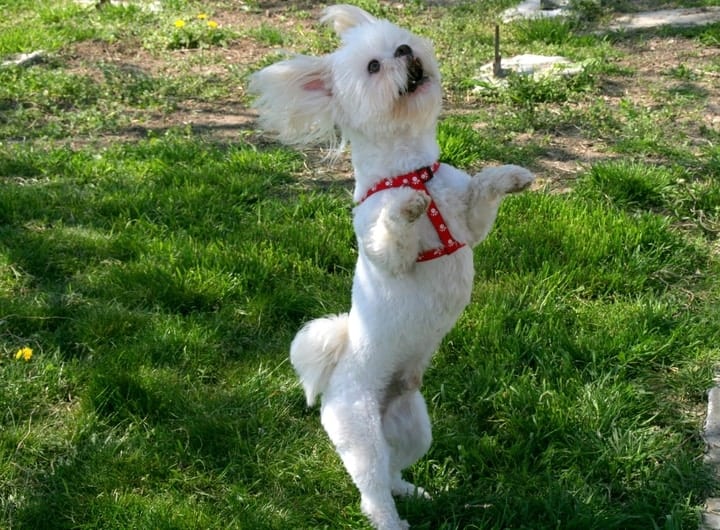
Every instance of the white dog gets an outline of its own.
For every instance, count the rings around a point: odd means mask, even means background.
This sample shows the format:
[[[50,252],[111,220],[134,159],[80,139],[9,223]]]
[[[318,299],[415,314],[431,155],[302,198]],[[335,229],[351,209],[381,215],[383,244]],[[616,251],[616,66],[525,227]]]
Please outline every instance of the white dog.
[[[531,172],[514,165],[488,168],[472,178],[451,166],[437,163],[440,153],[435,134],[441,104],[440,74],[430,43],[384,20],[379,20],[355,6],[339,5],[327,8],[322,20],[333,24],[343,43],[333,54],[320,57],[299,56],[271,65],[252,76],[250,90],[258,96],[255,104],[263,127],[277,132],[281,142],[298,145],[335,140],[336,127],[350,144],[356,183],[354,221],[359,253],[352,289],[352,306],[348,313],[313,320],[303,327],[292,342],[290,356],[311,406],[322,393],[321,421],[361,495],[361,508],[376,528],[385,530],[409,528],[397,513],[392,495],[428,494],[401,478],[401,471],[423,456],[431,444],[431,428],[426,406],[419,388],[432,355],[470,300],[473,281],[473,247],[485,238],[494,221],[500,201],[507,194],[523,190],[534,180]]]

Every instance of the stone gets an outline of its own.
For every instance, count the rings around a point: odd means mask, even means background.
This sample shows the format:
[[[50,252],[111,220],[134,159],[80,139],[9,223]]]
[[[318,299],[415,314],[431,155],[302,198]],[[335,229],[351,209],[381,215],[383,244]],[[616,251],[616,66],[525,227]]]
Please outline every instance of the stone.
[[[700,530],[720,530],[720,498],[708,498],[706,501],[703,513],[702,512],[701,519]]]
[[[13,66],[24,67],[42,61],[46,55],[45,50],[38,50],[28,53],[23,53],[13,56],[9,59],[4,61],[0,64],[1,67],[9,67]]]
[[[501,15],[501,20],[506,23],[520,19],[527,19],[566,16],[571,13],[567,5],[561,5],[565,2],[561,0],[526,0],[517,6],[506,10]]]
[[[583,71],[584,65],[580,63],[575,63],[562,56],[549,56],[529,54],[525,54],[502,59],[500,64],[501,68],[501,76],[495,75],[496,66],[494,62],[483,65],[474,79],[479,86],[474,90],[480,91],[488,86],[502,86],[507,83],[503,76],[512,73],[531,76],[535,79],[540,79],[553,76],[558,77],[575,75]]]
[[[706,8],[682,9],[671,9],[636,13],[615,18],[607,29],[614,31],[631,31],[647,29],[670,25],[678,27],[699,26],[715,23],[720,21],[720,7],[704,7]]]
[[[720,475],[720,386],[714,386],[708,393],[708,397],[707,414],[702,435],[707,447],[704,462],[715,469],[716,474]],[[708,498],[706,502],[701,518],[700,530],[720,530],[720,498]]]

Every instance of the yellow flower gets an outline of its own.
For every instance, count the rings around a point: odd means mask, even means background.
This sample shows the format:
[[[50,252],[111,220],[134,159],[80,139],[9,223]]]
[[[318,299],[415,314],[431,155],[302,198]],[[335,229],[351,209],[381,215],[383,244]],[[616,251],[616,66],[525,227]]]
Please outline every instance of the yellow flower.
[[[208,15],[205,13],[201,13],[197,15],[197,18],[201,20],[204,20],[208,18]]]
[[[182,28],[186,25],[185,21],[181,19],[176,19],[178,20],[175,20],[174,24],[176,28]]]
[[[211,29],[215,29],[218,27],[218,23],[215,21],[211,20],[207,22],[207,26]]]
[[[18,360],[22,358],[26,361],[30,360],[33,354],[33,350],[31,348],[27,347],[23,347],[17,351],[17,352],[14,358]]]

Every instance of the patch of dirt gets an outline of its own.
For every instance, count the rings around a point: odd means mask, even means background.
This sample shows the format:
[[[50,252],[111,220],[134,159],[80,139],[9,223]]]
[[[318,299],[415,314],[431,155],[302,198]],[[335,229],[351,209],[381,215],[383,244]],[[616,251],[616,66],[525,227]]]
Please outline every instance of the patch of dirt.
[[[145,49],[140,42],[124,41],[113,43],[98,41],[83,41],[72,45],[60,54],[68,73],[85,76],[102,83],[109,67],[136,78],[155,78],[167,76],[188,75],[237,83],[235,96],[211,102],[201,101],[191,98],[173,103],[173,112],[161,112],[149,113],[141,109],[128,109],[133,125],[106,139],[112,141],[144,137],[150,131],[160,132],[177,126],[188,126],[197,131],[227,142],[237,137],[238,131],[251,129],[256,116],[243,102],[245,86],[229,73],[234,69],[242,69],[259,61],[275,50],[269,47],[260,45],[252,38],[241,37],[226,48],[164,51],[153,53]],[[226,14],[218,19],[223,25],[247,28],[261,25],[265,15],[241,13]]]
[[[680,2],[673,0],[602,0],[602,4],[604,8],[612,10],[613,12],[622,14],[627,13],[634,13],[663,10],[671,9],[692,8],[703,8],[708,4],[702,0],[695,0]]]
[[[569,135],[565,136],[555,136],[548,141],[544,154],[537,159],[535,170],[537,177],[532,186],[536,189],[546,189],[555,193],[569,193],[572,189],[570,185],[577,177],[581,173],[598,161],[613,159],[617,156],[607,152],[601,141],[594,141],[583,138],[579,135]]]
[[[635,36],[617,43],[615,47],[623,53],[616,65],[619,71],[629,73],[606,76],[599,82],[600,97],[614,116],[622,116],[621,108],[635,108],[650,115],[657,114],[658,128],[663,126],[662,120],[673,119],[672,133],[683,139],[684,146],[698,151],[708,146],[706,129],[720,131],[720,48],[702,45],[693,39],[680,37]],[[555,191],[565,191],[576,175],[597,161],[619,157],[612,152],[601,137],[590,138],[578,128],[568,127],[546,140],[545,151],[537,160],[539,181]],[[580,106],[579,110],[590,105],[590,101]]]
[[[161,131],[183,125],[221,142],[233,142],[242,135],[260,143],[262,139],[253,134],[256,114],[245,106],[244,82],[238,78],[237,71],[246,71],[280,49],[251,36],[254,29],[270,26],[284,32],[313,30],[321,9],[315,2],[269,0],[256,2],[251,10],[241,2],[212,16],[224,27],[232,28],[242,35],[227,47],[207,50],[182,50],[152,53],[137,42],[120,42],[113,44],[91,41],[77,43],[66,50],[63,57],[71,71],[91,76],[103,76],[103,64],[140,75],[155,76],[186,74],[216,78],[237,84],[236,96],[209,102],[190,100],[177,102],[172,112],[150,114],[139,111],[128,128],[107,139],[111,141],[144,137],[150,131]],[[629,103],[644,109],[662,111],[673,98],[689,94],[687,113],[678,115],[676,125],[686,136],[690,145],[704,146],[702,129],[720,129],[720,47],[706,46],[690,38],[653,36],[647,33],[627,36],[614,44],[622,53],[616,64],[618,74],[604,77],[600,82],[600,98],[613,110]],[[614,156],[600,138],[591,138],[578,127],[569,126],[549,134],[543,131],[544,138],[518,136],[515,141],[542,145],[543,153],[536,161],[537,181],[553,190],[564,192],[576,176],[591,164]],[[310,171],[320,183],[330,177],[324,170],[319,175],[317,167],[326,167],[322,153],[314,152],[308,158],[318,164]],[[330,168],[342,179],[348,178],[350,168],[344,155]],[[463,112],[451,108],[446,113]]]
[[[143,48],[140,43],[133,41],[121,41],[114,43],[109,43],[101,41],[89,40],[91,41],[81,41],[72,45],[62,54],[66,64],[67,71],[71,73],[90,74],[98,70],[98,66],[105,63],[140,71],[151,72],[156,71],[164,67],[167,61],[155,57]]]
[[[689,146],[699,148],[706,146],[705,129],[718,129],[720,125],[720,48],[703,45],[692,39],[679,37],[668,38],[652,37],[646,40],[628,42],[617,46],[627,54],[621,64],[635,72],[631,77],[611,77],[606,81],[615,83],[615,89],[603,96],[611,104],[617,106],[623,101],[628,101],[639,107],[656,112],[661,112],[671,106],[679,109],[674,114],[675,131],[686,137]]]
[[[632,78],[609,78],[610,82],[614,81],[624,89],[622,96],[627,97],[639,104],[651,105],[658,99],[657,94],[669,91],[678,86],[695,87],[696,91],[705,95],[710,101],[720,93],[718,78],[720,74],[720,48],[700,45],[695,40],[679,37],[667,38],[651,37],[647,39],[634,39],[617,45],[626,55],[619,65],[635,72]],[[608,94],[613,97],[618,94]],[[711,68],[714,63],[716,69]]]

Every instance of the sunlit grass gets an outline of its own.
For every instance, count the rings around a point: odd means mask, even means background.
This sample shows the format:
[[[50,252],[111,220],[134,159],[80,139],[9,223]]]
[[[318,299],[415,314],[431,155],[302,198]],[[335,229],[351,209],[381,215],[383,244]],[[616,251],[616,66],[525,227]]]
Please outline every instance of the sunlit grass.
[[[222,139],[181,126],[127,134],[149,116],[169,116],[188,101],[224,106],[225,98],[236,98],[249,69],[275,58],[279,46],[314,53],[332,49],[335,37],[270,17],[252,28],[207,25],[238,5],[169,1],[160,13],[115,6],[88,9],[61,0],[40,8],[14,0],[0,24],[0,56],[44,47],[51,55],[32,67],[0,70],[0,528],[366,528],[355,489],[320,426],[317,410],[308,410],[286,354],[296,328],[312,317],[348,310],[355,251],[348,183],[307,178],[317,162],[248,133]],[[426,377],[424,390],[434,427],[434,446],[407,474],[433,494],[433,500],[408,499],[397,503],[414,528],[584,528],[599,529],[696,528],[699,507],[717,488],[702,463],[701,428],[705,397],[720,355],[717,235],[720,225],[720,135],[709,126],[699,131],[704,142],[690,143],[676,126],[679,111],[702,102],[702,93],[653,94],[667,104],[657,113],[626,100],[615,106],[600,98],[603,75],[631,75],[607,59],[621,56],[610,40],[580,35],[570,23],[541,22],[504,29],[507,49],[563,53],[592,65],[585,78],[554,84],[515,78],[507,90],[478,95],[469,91],[474,70],[491,59],[494,18],[510,1],[432,6],[410,1],[403,10],[385,2],[365,1],[362,6],[432,37],[440,54],[449,105],[438,132],[444,161],[475,171],[488,163],[516,163],[536,168],[549,138],[565,130],[603,142],[608,158],[586,165],[564,195],[537,190],[506,200],[492,234],[476,251],[476,282],[471,304],[442,345]],[[138,48],[165,70],[128,69],[110,61],[77,62],[72,43],[91,41]],[[248,45],[266,47],[270,56],[198,76],[195,68],[221,48]],[[172,48],[164,38],[192,23],[206,31],[227,29],[228,41]],[[676,65],[665,69],[667,78],[684,83],[701,74]],[[282,14],[306,22],[309,14],[296,5]],[[713,28],[689,37],[712,46]],[[262,2],[244,2],[250,14],[262,13]]]

